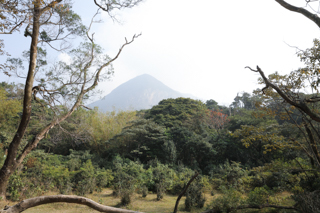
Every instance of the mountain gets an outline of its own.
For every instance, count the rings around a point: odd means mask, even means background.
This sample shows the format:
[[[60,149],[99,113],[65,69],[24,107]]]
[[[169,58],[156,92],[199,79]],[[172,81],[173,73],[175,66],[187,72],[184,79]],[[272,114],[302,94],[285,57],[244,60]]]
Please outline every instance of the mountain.
[[[104,112],[108,111],[112,111],[114,109],[129,110],[134,110],[149,109],[153,106],[158,104],[163,99],[183,97],[195,98],[194,96],[181,93],[174,90],[170,88],[164,84],[160,81],[148,74],[143,74],[132,79],[122,84],[116,88],[110,93],[100,100],[90,104],[89,107],[98,107],[100,111]]]

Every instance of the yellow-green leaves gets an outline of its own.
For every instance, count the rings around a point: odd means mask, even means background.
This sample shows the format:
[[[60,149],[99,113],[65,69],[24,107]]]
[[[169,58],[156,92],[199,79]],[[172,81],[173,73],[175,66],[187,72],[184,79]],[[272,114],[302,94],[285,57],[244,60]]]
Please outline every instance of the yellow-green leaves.
[[[21,105],[20,101],[18,99],[10,98],[7,97],[8,94],[5,89],[1,88],[0,89],[0,128],[5,127],[3,126],[8,125],[8,122],[12,122],[12,118],[16,116],[18,116],[18,112],[20,112],[22,108]]]
[[[247,148],[250,146],[255,145],[255,143],[262,143],[264,148],[264,154],[273,150],[288,148],[293,148],[293,144],[287,140],[281,135],[279,134],[277,125],[273,125],[260,127],[256,127],[251,125],[244,125],[240,127],[242,128],[241,129],[237,129],[234,133],[230,134],[234,137],[240,137],[241,139],[242,144]]]

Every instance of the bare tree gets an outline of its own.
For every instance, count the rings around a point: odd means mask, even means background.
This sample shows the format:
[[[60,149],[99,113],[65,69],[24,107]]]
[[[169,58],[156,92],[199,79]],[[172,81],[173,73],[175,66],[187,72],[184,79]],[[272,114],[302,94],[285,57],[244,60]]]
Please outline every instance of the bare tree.
[[[94,42],[93,34],[89,35],[90,26],[88,30],[82,25],[80,17],[71,10],[71,4],[69,0],[27,0],[15,1],[1,0],[1,5],[0,16],[5,18],[1,20],[0,26],[1,34],[11,34],[24,27],[24,36],[31,38],[30,50],[27,52],[28,60],[28,68],[25,77],[25,83],[23,105],[23,110],[19,126],[9,146],[7,156],[3,166],[0,170],[0,197],[6,200],[6,191],[9,178],[19,166],[30,151],[36,147],[41,139],[43,139],[53,127],[68,118],[76,109],[82,105],[85,96],[91,93],[103,77],[108,78],[112,73],[111,63],[118,58],[124,47],[134,41],[140,35],[134,35],[130,40],[126,40],[114,57],[110,57],[103,55],[101,50],[98,45]],[[78,48],[69,53],[73,57],[70,64],[62,62],[57,63],[50,69],[41,69],[45,64],[41,57],[42,49],[38,47],[41,44],[46,44],[55,49],[60,50],[69,47],[70,39],[76,36],[86,36],[89,42],[84,43]],[[43,107],[47,107],[55,114],[54,118],[50,121],[23,147],[21,147],[21,142],[25,135],[31,117],[33,101],[38,101]],[[142,0],[123,0],[109,1],[103,0],[99,2],[94,1],[94,3],[110,14],[115,9],[129,8],[135,5]],[[67,110],[62,110],[57,106],[61,100],[66,100],[70,103]],[[41,96],[41,100],[37,97]]]

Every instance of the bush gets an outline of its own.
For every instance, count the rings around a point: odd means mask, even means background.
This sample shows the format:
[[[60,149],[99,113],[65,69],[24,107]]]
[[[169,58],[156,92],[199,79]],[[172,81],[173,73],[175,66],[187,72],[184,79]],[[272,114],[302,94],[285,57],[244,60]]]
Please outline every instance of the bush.
[[[13,201],[18,201],[20,198],[20,193],[23,187],[23,183],[21,177],[19,175],[15,174],[14,174],[10,176],[9,183],[7,188],[7,192],[9,192],[10,198]]]
[[[74,175],[73,180],[75,187],[76,194],[83,196],[84,195],[88,193],[92,193],[96,187],[95,170],[90,159],[85,163],[83,165],[78,172]]]
[[[227,160],[223,165],[219,165],[216,169],[215,167],[211,172],[210,170],[212,180],[213,180],[216,189],[225,189],[232,188],[243,192],[246,186],[245,185],[245,179],[248,175],[248,171],[242,168],[241,164],[233,161],[231,161],[231,165]]]
[[[204,187],[202,186],[204,185],[198,182],[194,182],[196,183],[192,183],[189,187],[186,194],[185,207],[186,211],[191,211],[192,208],[203,208],[204,204],[206,200],[202,191]]]
[[[166,191],[172,189],[173,181],[173,179],[175,172],[166,165],[160,164],[162,163],[157,163],[157,166],[153,168],[153,180],[155,184],[157,195],[157,200],[159,200],[163,199],[163,197]]]
[[[223,213],[227,213],[238,206],[240,206],[243,202],[242,197],[241,199],[242,194],[234,189],[229,189],[224,191],[224,195],[219,197],[214,200],[213,201],[208,207],[214,211],[215,212]]]
[[[258,187],[254,189],[254,190],[249,193],[247,202],[251,205],[261,205],[266,203],[270,193],[269,193],[267,185],[266,187]]]
[[[122,190],[121,197],[121,204],[122,206],[126,206],[131,203],[131,198],[132,192],[129,191],[131,190],[124,190],[123,192]]]
[[[142,197],[147,197],[148,193],[148,188],[145,186],[143,186],[142,189]]]
[[[109,186],[114,178],[112,174],[112,171],[108,169],[109,170],[98,169],[96,173],[96,191],[101,192],[102,190],[102,188]]]

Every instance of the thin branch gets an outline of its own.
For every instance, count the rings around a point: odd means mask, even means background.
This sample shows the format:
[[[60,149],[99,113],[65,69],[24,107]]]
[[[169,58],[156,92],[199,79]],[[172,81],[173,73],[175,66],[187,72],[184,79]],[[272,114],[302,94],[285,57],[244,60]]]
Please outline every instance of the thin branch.
[[[0,32],[0,34],[12,34],[14,30],[21,26],[27,18],[26,16],[25,19],[24,19],[10,30],[9,32]]]
[[[93,110],[93,109],[88,107],[84,105],[80,105],[80,106],[89,110]]]

